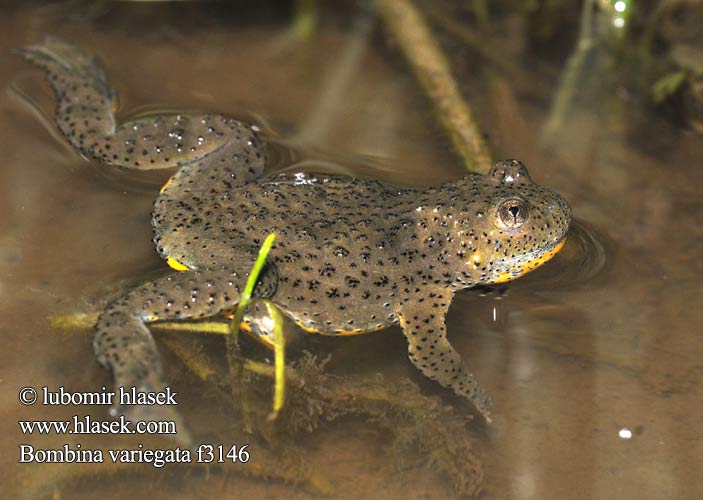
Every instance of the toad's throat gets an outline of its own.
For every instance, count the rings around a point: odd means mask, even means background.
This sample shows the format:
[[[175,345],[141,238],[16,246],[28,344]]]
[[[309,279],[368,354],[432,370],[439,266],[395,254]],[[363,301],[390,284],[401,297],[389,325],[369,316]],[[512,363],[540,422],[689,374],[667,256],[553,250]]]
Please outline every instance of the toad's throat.
[[[564,246],[566,241],[566,237],[564,237],[552,248],[536,257],[518,265],[505,272],[500,273],[491,283],[502,283],[510,281],[538,268],[554,257]]]

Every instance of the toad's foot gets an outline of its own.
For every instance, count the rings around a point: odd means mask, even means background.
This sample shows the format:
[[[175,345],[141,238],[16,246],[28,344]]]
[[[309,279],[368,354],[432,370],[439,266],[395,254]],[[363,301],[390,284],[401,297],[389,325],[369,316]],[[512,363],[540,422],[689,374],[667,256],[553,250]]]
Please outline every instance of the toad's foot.
[[[56,117],[58,128],[74,147],[84,153],[89,150],[89,146],[103,137],[114,133],[116,124],[113,111],[117,97],[109,86],[105,73],[95,57],[76,46],[56,37],[48,36],[42,43],[14,50],[17,54],[43,69],[57,99]]]

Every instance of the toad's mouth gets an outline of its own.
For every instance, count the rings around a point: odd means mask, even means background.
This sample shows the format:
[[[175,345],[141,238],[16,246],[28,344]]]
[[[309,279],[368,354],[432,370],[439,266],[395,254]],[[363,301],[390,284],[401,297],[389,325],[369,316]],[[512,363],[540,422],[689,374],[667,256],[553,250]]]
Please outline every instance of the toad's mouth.
[[[550,249],[536,257],[520,264],[507,271],[500,273],[493,281],[493,283],[504,283],[513,280],[538,268],[554,257],[564,246],[567,238],[565,236]]]

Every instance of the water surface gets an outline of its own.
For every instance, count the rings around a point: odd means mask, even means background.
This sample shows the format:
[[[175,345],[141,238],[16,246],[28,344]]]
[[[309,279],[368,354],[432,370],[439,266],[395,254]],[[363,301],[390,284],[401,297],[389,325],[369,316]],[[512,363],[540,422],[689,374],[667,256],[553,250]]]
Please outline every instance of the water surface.
[[[286,38],[290,15],[259,10],[218,20],[190,7],[190,25],[173,6],[101,6],[108,12],[72,4],[67,8],[27,7],[2,13],[0,26],[6,35],[0,44],[0,144],[5,158],[0,170],[0,309],[4,350],[0,351],[2,428],[0,470],[2,483],[30,497],[95,498],[122,498],[131,494],[155,498],[188,497],[310,498],[316,494],[308,487],[204,470],[94,467],[17,464],[19,442],[54,448],[67,442],[102,447],[138,442],[105,437],[23,436],[16,425],[19,419],[63,419],[77,412],[71,408],[23,407],[16,398],[21,386],[66,386],[79,391],[110,385],[110,377],[93,359],[89,333],[52,331],[47,319],[49,315],[99,310],[123,289],[164,268],[151,243],[149,210],[158,185],[169,175],[132,176],[90,164],[68,149],[20,95],[25,92],[50,116],[53,104],[36,71],[8,53],[11,48],[36,42],[47,34],[61,35],[100,55],[119,96],[125,117],[144,106],[213,110],[256,121],[298,153],[277,152],[274,169],[299,161],[406,184],[434,184],[463,174],[408,70],[375,24],[334,15],[305,43]],[[448,317],[449,338],[495,400],[495,422],[489,428],[472,422],[464,426],[485,469],[484,498],[693,498],[702,488],[703,441],[700,433],[703,363],[701,270],[703,142],[617,96],[577,107],[550,154],[539,148],[539,135],[561,67],[524,66],[529,78],[503,86],[454,60],[463,91],[477,105],[478,116],[498,157],[524,158],[534,179],[560,192],[571,202],[577,222],[573,238],[555,261],[498,293],[465,292],[457,297]],[[447,498],[454,490],[443,475],[427,467],[425,454],[413,452],[396,461],[380,424],[347,417],[300,436],[294,453],[302,453],[309,466],[332,484],[338,498]],[[332,356],[328,371],[348,375],[381,373],[387,385],[410,379],[424,391],[465,412],[465,405],[419,375],[406,359],[405,341],[397,328],[373,335],[342,339],[304,338],[290,348],[294,354],[305,349]],[[180,387],[187,417],[201,434],[226,428],[221,406],[170,354],[164,354],[169,377]],[[225,348],[220,339],[203,338],[199,345],[215,359]],[[234,443],[248,440],[243,430],[230,428],[227,435]],[[251,354],[262,359],[270,355],[252,346]]]

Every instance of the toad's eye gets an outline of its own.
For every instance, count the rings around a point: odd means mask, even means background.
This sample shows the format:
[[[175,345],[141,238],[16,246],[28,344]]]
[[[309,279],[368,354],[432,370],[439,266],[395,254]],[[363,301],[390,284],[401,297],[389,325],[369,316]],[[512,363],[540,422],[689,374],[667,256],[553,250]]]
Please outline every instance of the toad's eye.
[[[515,229],[521,226],[528,218],[528,207],[526,202],[519,198],[511,198],[500,203],[498,210],[498,222],[500,226],[509,229]]]

